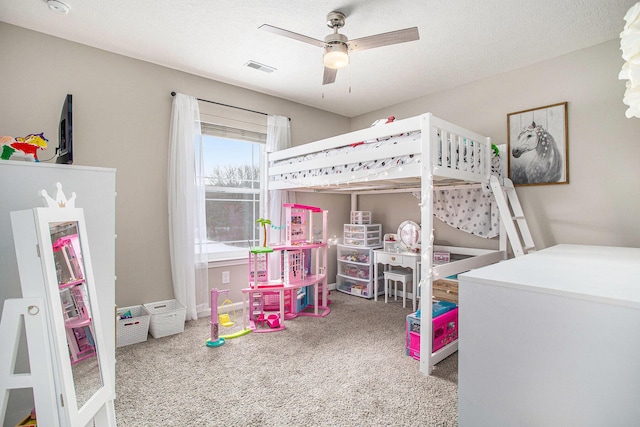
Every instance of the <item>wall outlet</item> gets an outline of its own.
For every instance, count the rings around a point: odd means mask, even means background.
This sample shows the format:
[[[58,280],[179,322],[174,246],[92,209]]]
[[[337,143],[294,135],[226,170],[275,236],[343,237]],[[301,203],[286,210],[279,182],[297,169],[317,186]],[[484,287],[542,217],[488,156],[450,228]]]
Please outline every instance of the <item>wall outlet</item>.
[[[228,271],[223,271],[222,274],[222,282],[223,284],[227,284],[230,283],[230,272]]]

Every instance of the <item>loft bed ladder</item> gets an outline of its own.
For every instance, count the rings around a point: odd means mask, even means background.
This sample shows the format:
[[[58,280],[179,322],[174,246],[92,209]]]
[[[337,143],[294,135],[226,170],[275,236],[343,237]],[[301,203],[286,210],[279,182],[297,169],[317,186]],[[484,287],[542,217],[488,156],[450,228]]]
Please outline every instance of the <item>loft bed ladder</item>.
[[[509,239],[513,252],[516,257],[528,254],[536,250],[527,222],[512,181],[507,178],[503,178],[503,186],[497,177],[491,175],[490,184],[500,211],[500,218]]]

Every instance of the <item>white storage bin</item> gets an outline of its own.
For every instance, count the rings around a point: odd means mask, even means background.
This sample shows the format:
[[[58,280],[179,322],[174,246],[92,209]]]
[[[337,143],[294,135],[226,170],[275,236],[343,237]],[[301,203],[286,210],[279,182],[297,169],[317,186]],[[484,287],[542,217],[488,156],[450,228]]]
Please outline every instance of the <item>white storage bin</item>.
[[[143,305],[137,305],[139,306],[124,307],[117,310],[118,317],[116,324],[116,329],[117,347],[120,347],[146,341],[148,336],[150,320],[150,315]],[[126,313],[126,312],[130,312],[132,317],[120,319],[119,317]]]
[[[183,332],[186,315],[186,308],[175,299],[144,304],[144,306],[151,315],[149,331],[154,338],[158,338]]]

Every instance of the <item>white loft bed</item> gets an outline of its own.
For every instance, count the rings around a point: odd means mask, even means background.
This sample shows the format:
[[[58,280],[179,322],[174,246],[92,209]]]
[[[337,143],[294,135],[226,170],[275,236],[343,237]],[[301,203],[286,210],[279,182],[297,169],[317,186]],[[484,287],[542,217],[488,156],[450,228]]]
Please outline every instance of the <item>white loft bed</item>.
[[[497,262],[506,258],[506,233],[501,233],[500,250],[491,250],[447,247],[453,256],[460,255],[463,259],[440,265],[433,265],[433,188],[488,185],[491,174],[492,151],[490,139],[425,113],[419,116],[392,122],[283,150],[269,154],[268,189],[352,194],[352,210],[357,210],[357,194],[381,194],[393,192],[420,192],[422,240],[420,283],[422,295],[432,295],[432,281]],[[430,375],[434,365],[456,351],[459,345],[456,341],[433,353],[431,339],[421,339],[420,371]],[[422,313],[431,313],[430,298],[422,298],[420,304]],[[432,336],[432,322],[424,322],[421,327],[423,336]],[[429,305],[423,307],[425,300]]]

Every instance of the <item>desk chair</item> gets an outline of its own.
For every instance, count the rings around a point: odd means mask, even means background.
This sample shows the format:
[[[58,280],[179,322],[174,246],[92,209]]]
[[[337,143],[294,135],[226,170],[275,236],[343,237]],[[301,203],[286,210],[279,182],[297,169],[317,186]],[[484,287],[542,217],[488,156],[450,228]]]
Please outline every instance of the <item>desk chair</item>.
[[[402,282],[403,308],[406,308],[407,285],[412,282],[412,273],[404,270],[394,269],[384,272],[384,285],[385,303],[388,303],[388,298],[390,291],[391,286],[391,282],[393,282],[394,290],[394,300],[397,300],[398,282]],[[414,304],[415,305],[416,292],[413,292]]]

